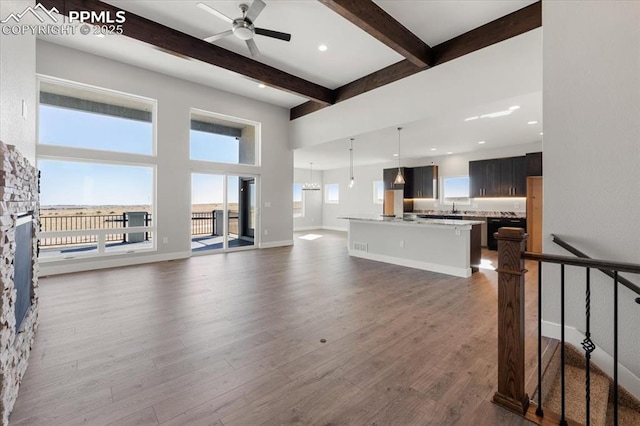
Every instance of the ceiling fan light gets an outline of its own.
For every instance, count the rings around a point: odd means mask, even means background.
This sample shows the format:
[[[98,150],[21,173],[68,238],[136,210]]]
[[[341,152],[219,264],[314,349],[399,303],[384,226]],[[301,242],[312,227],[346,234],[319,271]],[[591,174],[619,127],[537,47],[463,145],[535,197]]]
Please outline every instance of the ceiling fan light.
[[[247,40],[252,39],[254,35],[254,31],[250,28],[245,26],[236,26],[233,30],[234,35],[238,38],[242,40]]]

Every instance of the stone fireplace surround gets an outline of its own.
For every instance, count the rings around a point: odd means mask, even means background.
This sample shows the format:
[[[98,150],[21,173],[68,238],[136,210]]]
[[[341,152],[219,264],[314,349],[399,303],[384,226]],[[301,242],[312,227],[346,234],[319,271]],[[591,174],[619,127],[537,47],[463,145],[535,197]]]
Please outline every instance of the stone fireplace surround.
[[[1,283],[0,294],[0,424],[8,426],[8,419],[18,394],[18,388],[26,370],[30,351],[33,344],[38,323],[38,283],[37,238],[39,227],[39,216],[38,171],[12,146],[0,142],[0,279]],[[15,232],[18,215],[32,212],[32,261],[31,303],[19,330],[16,334],[16,318],[15,314],[16,292],[14,285],[14,261],[16,250]]]

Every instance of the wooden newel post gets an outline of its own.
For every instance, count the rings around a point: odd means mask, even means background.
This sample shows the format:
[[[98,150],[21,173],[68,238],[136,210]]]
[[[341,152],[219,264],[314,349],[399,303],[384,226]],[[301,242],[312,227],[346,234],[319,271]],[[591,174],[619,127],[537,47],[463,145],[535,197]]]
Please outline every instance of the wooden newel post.
[[[521,414],[525,414],[529,404],[529,398],[525,391],[525,331],[524,327],[525,321],[524,315],[525,297],[525,277],[524,260],[522,255],[526,248],[527,235],[522,228],[502,227],[494,235],[498,243],[498,389],[493,398],[494,403]]]

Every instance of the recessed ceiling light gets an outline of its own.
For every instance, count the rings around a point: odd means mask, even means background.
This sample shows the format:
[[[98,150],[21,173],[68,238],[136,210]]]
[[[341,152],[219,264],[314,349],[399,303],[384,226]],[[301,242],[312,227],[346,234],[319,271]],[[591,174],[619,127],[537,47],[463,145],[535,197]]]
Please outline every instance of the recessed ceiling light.
[[[541,137],[543,134],[543,132],[540,132]]]
[[[484,144],[487,142],[485,141],[479,141],[478,144]]]
[[[539,122],[537,121],[529,121],[527,124],[531,125],[536,124]]]
[[[328,50],[328,46],[324,44],[320,44],[318,47],[318,50],[322,52],[326,51]]]
[[[257,86],[260,88],[263,89],[267,86],[265,84],[261,83]]]
[[[480,118],[479,116],[471,116],[473,117],[469,117],[464,120],[465,121],[469,121],[476,120]]]
[[[450,151],[448,152],[446,153],[448,154],[452,154],[454,153]]]
[[[516,105],[509,107],[509,110],[516,110],[520,108],[520,106]]]
[[[436,148],[431,148],[431,151],[435,151],[438,149]]]
[[[398,154],[396,153],[393,154],[394,157],[398,157]]]

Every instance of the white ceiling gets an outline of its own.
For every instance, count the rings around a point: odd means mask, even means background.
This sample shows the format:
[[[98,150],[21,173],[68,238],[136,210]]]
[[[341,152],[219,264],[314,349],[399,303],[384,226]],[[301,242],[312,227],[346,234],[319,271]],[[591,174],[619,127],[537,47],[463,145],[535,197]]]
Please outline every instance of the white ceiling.
[[[262,54],[256,60],[329,88],[335,88],[401,60],[401,56],[316,0],[265,0],[267,6],[255,22],[258,27],[291,33],[293,38],[289,43],[260,36],[255,38]],[[460,104],[412,121],[403,134],[403,153],[410,157],[432,155],[431,146],[438,148],[437,155],[447,151],[461,152],[478,148],[477,141],[488,138],[486,148],[510,144],[532,142],[541,131],[530,126],[522,128],[515,124],[519,120],[541,119],[541,85],[534,94],[530,84],[523,84],[523,90],[513,89],[500,103],[490,96],[469,99]],[[42,39],[84,51],[287,108],[303,103],[306,98],[268,87],[260,89],[256,81],[203,62],[183,58],[160,51],[147,44],[121,36],[94,37],[79,35],[73,36],[49,36]],[[533,3],[534,0],[374,0],[377,4],[428,44],[432,46]],[[197,0],[168,0],[158,1],[136,0],[106,0],[106,2],[199,38],[203,38],[228,29],[230,24],[197,8]],[[356,165],[388,161],[397,141],[396,125],[378,130],[373,124],[370,131],[363,131],[356,135]],[[307,167],[310,160],[329,168],[345,166],[347,141],[326,140],[314,146],[295,150],[295,167]],[[490,112],[510,106],[515,103],[523,107],[509,117],[468,123],[462,121],[469,111]],[[240,15],[238,7],[242,0],[202,0],[208,5],[233,18]],[[231,35],[214,43],[244,56],[250,56],[244,43]],[[317,48],[321,43],[328,46],[327,52],[320,52]],[[501,81],[486,81],[488,85],[499,85]],[[445,100],[435,97],[433,103]],[[541,66],[541,60],[531,66]],[[361,110],[353,114],[367,114]]]

